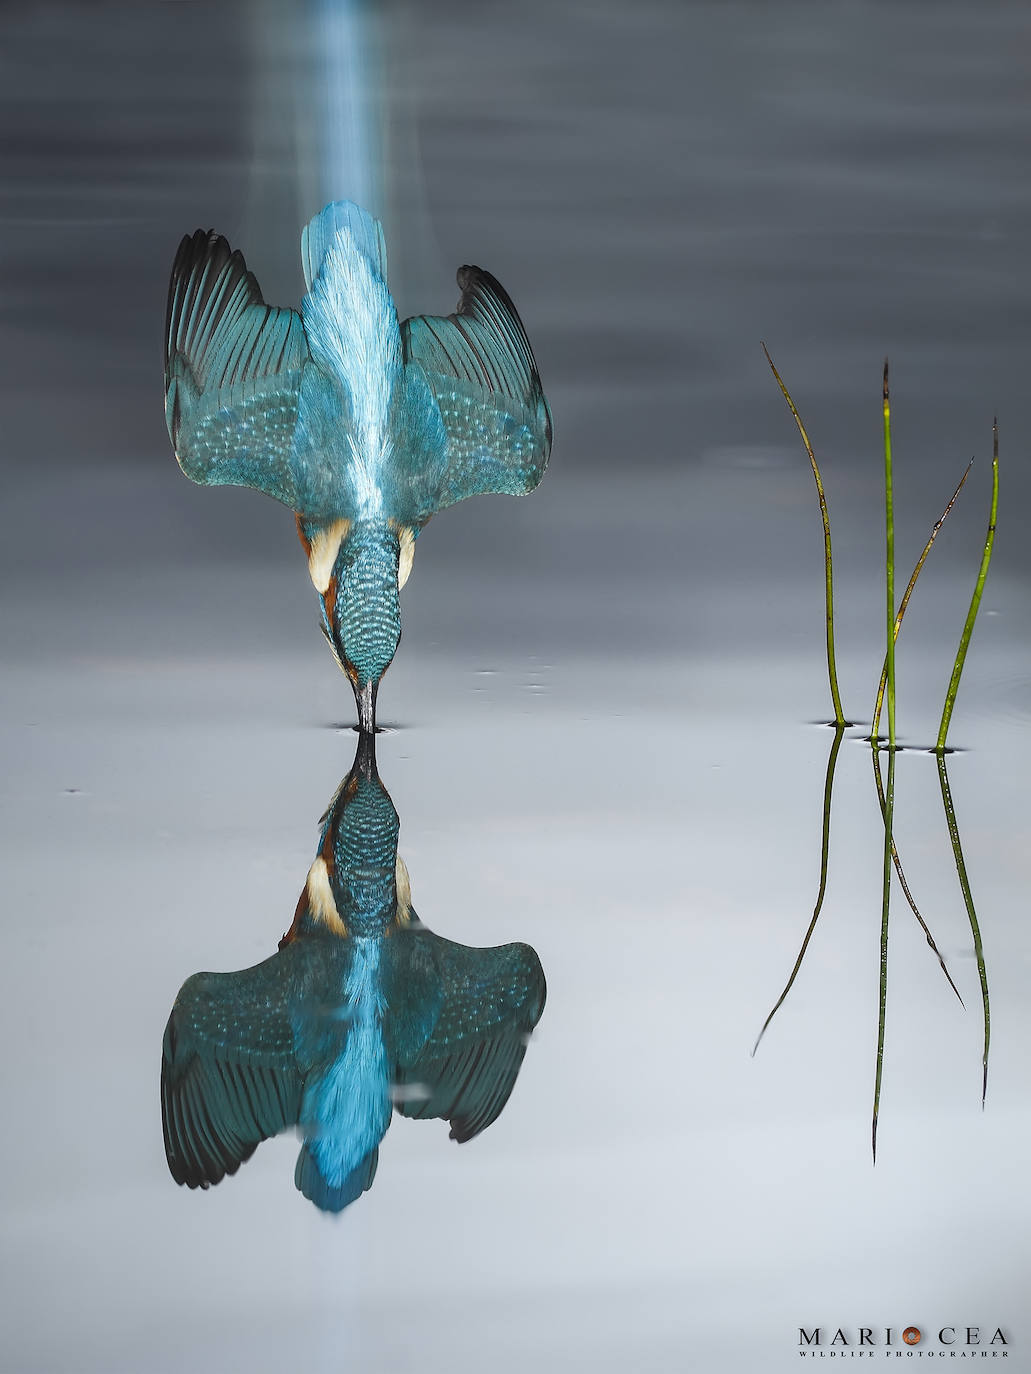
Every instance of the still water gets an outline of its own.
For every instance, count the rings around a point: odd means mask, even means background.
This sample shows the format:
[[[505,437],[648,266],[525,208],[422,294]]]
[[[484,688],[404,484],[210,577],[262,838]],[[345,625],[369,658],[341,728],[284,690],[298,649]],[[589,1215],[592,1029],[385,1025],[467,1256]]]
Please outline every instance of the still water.
[[[1030,1368],[1028,1146],[1027,774],[1031,763],[1026,450],[1031,19],[1017,6],[839,4],[531,5],[387,5],[364,19],[372,208],[384,216],[400,312],[450,310],[456,266],[478,261],[505,282],[527,323],[556,420],[552,468],[531,498],[470,501],[433,519],[403,595],[404,639],[380,694],[379,773],[396,809],[415,910],[437,936],[467,946],[530,945],[547,975],[547,1002],[504,1111],[476,1140],[456,1146],[443,1122],[393,1119],[373,1186],[338,1218],[320,1216],[293,1188],[294,1134],[264,1142],[237,1175],[204,1192],[175,1188],[164,1158],[158,1085],[164,1022],[187,976],[259,964],[291,923],[325,809],[354,754],[352,694],[326,651],[291,515],[253,492],[192,488],[174,466],[161,418],[160,349],[167,273],[181,234],[213,224],[244,250],[269,300],[297,303],[299,224],[345,186],[326,185],[315,21],[301,5],[10,7],[2,19],[4,142],[0,183],[5,493],[2,559],[4,959],[4,1366],[16,1371],[437,1370],[475,1361],[495,1369],[781,1370],[798,1361],[799,1326],[857,1334],[917,1324],[934,1350],[942,1327],[1005,1331],[1010,1369]],[[951,781],[993,994],[991,1069],[981,1111],[978,979],[931,756],[898,756],[895,832],[911,884],[967,1005],[958,1005],[899,896],[892,907],[885,1069],[876,1168],[868,1148],[877,1014],[881,836],[868,749],[852,731],[838,761],[826,907],[795,989],[751,1059],[753,1041],[792,964],[816,897],[827,730],[820,522],[807,461],[758,347],[765,337],[800,406],[824,467],[837,559],[839,674],[850,718],[868,722],[881,661],[880,367],[892,356],[901,582],[971,454],[979,461],[930,558],[899,641],[899,730],[905,744],[930,746],[985,534],[992,414],[999,414],[1003,466],[998,545],[952,727]]]

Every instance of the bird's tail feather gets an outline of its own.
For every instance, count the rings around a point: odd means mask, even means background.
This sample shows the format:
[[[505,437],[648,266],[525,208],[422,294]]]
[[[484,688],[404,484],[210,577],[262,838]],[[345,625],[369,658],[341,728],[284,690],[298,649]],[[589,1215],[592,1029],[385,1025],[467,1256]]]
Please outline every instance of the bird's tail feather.
[[[301,234],[301,253],[306,289],[310,290],[322,267],[326,255],[341,230],[348,229],[358,249],[369,259],[381,280],[386,282],[387,270],[386,247],[381,223],[351,201],[337,201],[329,204],[306,225]]]
[[[340,1186],[332,1186],[325,1179],[311,1150],[309,1142],[305,1141],[300,1150],[295,1171],[295,1184],[298,1190],[322,1211],[339,1213],[371,1187],[378,1164],[378,1146],[373,1148],[344,1179]]]

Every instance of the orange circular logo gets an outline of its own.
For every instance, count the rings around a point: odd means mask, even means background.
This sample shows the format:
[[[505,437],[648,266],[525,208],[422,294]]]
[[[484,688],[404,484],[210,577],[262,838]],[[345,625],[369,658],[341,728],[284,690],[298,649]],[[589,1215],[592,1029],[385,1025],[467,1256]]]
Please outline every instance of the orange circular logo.
[[[909,1326],[903,1332],[903,1340],[908,1345],[915,1345],[920,1342],[922,1334],[919,1328],[913,1326]]]

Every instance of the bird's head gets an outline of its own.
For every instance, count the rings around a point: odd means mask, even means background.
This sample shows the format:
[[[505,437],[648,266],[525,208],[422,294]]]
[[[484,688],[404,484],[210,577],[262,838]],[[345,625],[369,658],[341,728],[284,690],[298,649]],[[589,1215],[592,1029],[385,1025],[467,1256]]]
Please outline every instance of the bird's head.
[[[340,521],[314,529],[299,521],[300,534],[307,551],[312,579],[321,597],[324,630],[339,663],[353,687],[358,708],[360,730],[372,732],[375,727],[375,703],[379,682],[394,656],[401,634],[399,591],[411,566],[416,531],[392,521]]]
[[[408,920],[410,900],[407,872],[397,853],[399,822],[395,808],[377,773],[374,734],[361,732],[352,770],[340,785],[323,817],[318,851],[309,871],[292,925],[280,945],[287,944],[298,935],[321,930],[340,937],[382,935],[393,925]]]

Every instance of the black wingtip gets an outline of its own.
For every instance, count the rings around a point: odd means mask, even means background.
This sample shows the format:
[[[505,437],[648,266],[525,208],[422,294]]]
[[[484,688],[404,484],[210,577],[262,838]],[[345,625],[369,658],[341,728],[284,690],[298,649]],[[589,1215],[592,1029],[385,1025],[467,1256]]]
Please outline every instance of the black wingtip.
[[[522,328],[522,323],[517,310],[511,297],[495,276],[488,271],[475,265],[465,264],[458,269],[456,279],[462,293],[456,312],[460,315],[470,313],[468,298],[471,293],[475,293],[479,288],[486,287],[514,317]]]
[[[210,255],[213,259],[217,259],[216,274],[228,259],[231,252],[227,241],[213,229],[198,229],[191,235],[184,235],[178,247],[171,270],[167,297],[165,339],[165,364],[166,370],[175,347],[172,342],[173,320],[176,314],[176,303],[184,282],[188,282],[196,267]]]
[[[198,348],[202,351],[217,323],[217,318],[206,320],[199,337],[194,337],[198,323],[220,285],[225,287],[240,279],[244,280],[252,303],[264,304],[257,281],[249,271],[241,251],[232,249],[226,238],[214,229],[200,229],[182,239],[172,266],[167,302],[165,340],[165,360],[166,374],[173,354],[178,351],[189,356]]]

